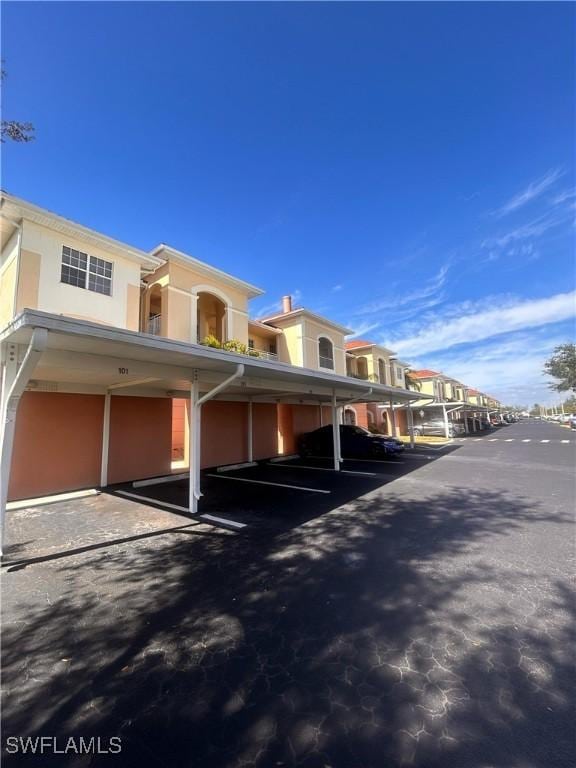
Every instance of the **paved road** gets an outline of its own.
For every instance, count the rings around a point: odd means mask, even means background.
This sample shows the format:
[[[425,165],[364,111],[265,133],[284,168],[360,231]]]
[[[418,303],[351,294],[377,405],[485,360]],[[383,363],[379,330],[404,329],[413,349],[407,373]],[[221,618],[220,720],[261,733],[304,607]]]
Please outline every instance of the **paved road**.
[[[572,768],[576,761],[574,733],[574,604],[570,581],[574,571],[574,434],[553,424],[526,422],[448,446],[436,462],[407,458],[396,478],[318,516],[303,515],[304,522],[238,534],[200,526],[174,534],[127,539],[116,545],[7,569],[5,574],[4,685],[4,734],[122,736],[122,756],[7,758],[4,765],[177,766],[228,768],[287,766],[318,768]],[[29,540],[50,520],[73,537],[76,515],[63,513],[44,519],[41,511],[27,515]],[[13,558],[31,546],[24,541],[13,547]],[[96,500],[87,508],[95,521],[100,508]]]

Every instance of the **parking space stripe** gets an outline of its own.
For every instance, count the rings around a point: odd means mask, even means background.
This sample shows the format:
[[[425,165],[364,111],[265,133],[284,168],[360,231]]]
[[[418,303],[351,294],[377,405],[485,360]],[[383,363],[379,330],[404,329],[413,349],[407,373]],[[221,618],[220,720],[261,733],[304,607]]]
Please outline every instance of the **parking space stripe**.
[[[531,439],[523,439],[522,442],[527,443],[527,442],[531,442]]]
[[[317,489],[274,482],[245,478],[241,478],[228,475],[208,474],[205,476],[216,478],[223,480],[227,480],[272,486],[282,487],[296,490],[319,493],[326,494],[330,494],[332,491],[321,489]]]
[[[542,443],[549,443],[550,441],[549,439],[545,439],[540,441]]]
[[[512,438],[507,438],[509,439],[505,439],[505,442],[512,442],[516,439]]]
[[[240,529],[246,527],[246,524],[235,521],[225,518],[223,518],[209,514],[201,514],[200,517],[207,520]]]
[[[493,438],[489,439],[489,443],[490,442],[498,441],[498,438]]]
[[[304,470],[321,471],[336,473],[337,471],[332,468],[308,466],[309,465],[295,465],[276,463],[271,465],[275,468],[302,469]],[[376,476],[376,473],[364,472],[345,470],[340,470],[339,474],[346,474],[370,476]]]
[[[561,440],[561,443],[565,444],[569,444],[570,442],[570,440]]]
[[[380,463],[401,464],[406,463],[402,460],[398,461],[398,460],[373,459],[366,459],[348,458],[348,457],[343,460],[346,462],[374,463]]]
[[[137,494],[128,492],[126,491],[118,490],[114,493],[127,497],[135,499],[139,501],[151,503],[184,512],[191,514],[188,508],[182,506],[167,502],[162,501],[158,499],[153,498],[144,496]]]
[[[189,472],[185,473],[181,473],[167,476],[158,477],[135,481],[133,481],[132,485],[134,488],[166,483],[173,482],[189,478]]]

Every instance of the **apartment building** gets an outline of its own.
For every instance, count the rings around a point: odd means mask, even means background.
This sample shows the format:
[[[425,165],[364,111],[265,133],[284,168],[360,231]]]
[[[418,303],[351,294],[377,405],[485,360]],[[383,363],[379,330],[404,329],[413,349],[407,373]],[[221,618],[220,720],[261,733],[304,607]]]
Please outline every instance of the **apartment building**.
[[[0,505],[3,512],[7,499],[19,499],[89,487],[98,487],[170,473],[175,456],[188,470],[190,481],[190,511],[195,512],[201,492],[200,468],[244,462],[294,453],[298,435],[324,424],[333,424],[335,470],[341,463],[338,423],[351,402],[403,404],[419,398],[401,385],[400,363],[376,381],[360,378],[348,370],[346,337],[352,330],[305,309],[294,307],[286,296],[281,312],[259,321],[250,319],[250,301],[263,292],[254,285],[162,243],[146,252],[7,194],[1,195],[0,336],[2,368]]]
[[[431,421],[441,421],[445,423],[447,437],[450,423],[458,425],[466,433],[480,430],[489,425],[490,410],[488,406],[487,398],[476,390],[471,389],[459,381],[439,372],[428,369],[412,370],[410,376],[417,385],[414,389],[422,394],[422,400],[414,404],[414,410],[415,416],[414,423],[416,427]]]
[[[410,366],[398,359],[396,353],[382,346],[367,340],[354,340],[346,343],[346,365],[348,375],[360,379],[387,385],[397,390],[407,390],[406,374]],[[361,403],[349,406],[345,412],[345,417],[348,422],[390,434],[408,434],[406,410],[394,408],[394,398],[390,398],[386,403]]]

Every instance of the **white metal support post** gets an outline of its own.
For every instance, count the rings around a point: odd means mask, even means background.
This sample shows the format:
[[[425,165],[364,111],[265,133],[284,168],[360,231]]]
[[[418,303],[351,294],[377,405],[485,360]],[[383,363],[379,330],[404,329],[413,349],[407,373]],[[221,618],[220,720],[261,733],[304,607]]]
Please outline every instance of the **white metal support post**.
[[[340,471],[340,464],[342,460],[341,455],[340,427],[337,403],[335,392],[333,392],[331,401],[332,417],[333,446],[334,458],[334,462],[333,466],[335,471]]]
[[[0,410],[1,419],[0,430],[1,439],[0,444],[0,556],[4,548],[5,518],[9,480],[13,449],[17,413],[20,399],[41,356],[47,345],[48,333],[46,329],[35,328],[23,360],[19,367],[17,362],[18,350],[17,345],[7,344],[2,386],[2,402]]]
[[[394,409],[394,404],[391,398],[389,402],[390,408],[390,414],[392,430],[392,435],[397,438],[397,431],[396,415]]]
[[[407,408],[407,415],[408,427],[410,440],[410,444],[411,450],[415,448],[414,430],[413,413],[411,404],[409,401]]]
[[[244,375],[244,364],[238,364],[234,373],[201,397],[199,397],[199,391],[198,370],[194,371],[193,379],[191,383],[189,416],[190,420],[189,431],[189,452],[190,456],[189,475],[189,511],[192,515],[198,512],[198,502],[202,495],[201,490],[201,475],[200,471],[201,463],[201,410],[203,404],[213,398],[220,392],[227,388],[232,382]]]
[[[200,442],[199,437],[200,428],[199,419],[199,410],[197,406],[198,396],[198,372],[194,370],[194,375],[190,389],[190,404],[188,409],[189,425],[189,447],[188,451],[189,455],[189,513],[196,514],[198,506],[199,490],[197,486],[197,478],[199,475],[200,462],[199,447]]]
[[[247,441],[247,458],[248,462],[253,463],[253,403],[251,397],[248,402],[248,418]]]
[[[101,463],[100,486],[105,488],[108,484],[108,470],[109,448],[110,424],[111,394],[108,391],[105,395],[104,405],[103,426],[102,451],[101,454]]]
[[[445,434],[446,439],[449,439],[450,435],[449,424],[448,416],[446,408],[446,407],[443,403],[442,408],[444,424]]]

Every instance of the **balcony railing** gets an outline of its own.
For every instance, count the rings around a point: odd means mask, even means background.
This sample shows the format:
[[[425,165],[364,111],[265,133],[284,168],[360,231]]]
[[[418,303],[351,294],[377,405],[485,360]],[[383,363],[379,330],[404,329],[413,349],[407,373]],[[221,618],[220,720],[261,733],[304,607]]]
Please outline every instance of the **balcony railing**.
[[[277,353],[273,353],[268,351],[259,349],[251,348],[249,351],[249,355],[272,361],[277,361],[278,357]]]
[[[147,330],[148,333],[154,335],[160,335],[161,331],[161,315],[160,314],[149,317],[148,321]]]

